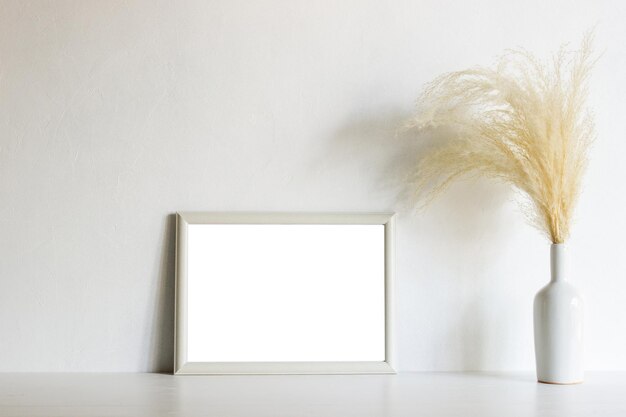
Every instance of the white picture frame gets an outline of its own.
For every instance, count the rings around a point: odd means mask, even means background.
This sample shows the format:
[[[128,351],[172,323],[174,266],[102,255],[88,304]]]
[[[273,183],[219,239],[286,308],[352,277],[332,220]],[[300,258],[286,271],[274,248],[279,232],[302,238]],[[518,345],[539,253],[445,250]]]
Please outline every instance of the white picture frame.
[[[174,374],[181,375],[206,374],[395,374],[393,366],[392,331],[392,298],[394,231],[394,213],[235,213],[181,212],[177,214],[176,241],[175,347],[174,362]],[[357,230],[342,226],[362,225],[376,248],[381,248],[384,265],[375,271],[382,270],[384,285],[371,287],[384,292],[380,296],[385,305],[381,307],[376,303],[376,314],[384,314],[380,321],[376,315],[376,323],[384,323],[384,341],[380,341],[381,327],[371,326],[375,329],[377,351],[374,347],[370,351],[380,353],[368,355],[366,360],[284,360],[274,358],[270,360],[205,360],[202,355],[188,353],[199,350],[191,344],[199,344],[197,325],[190,326],[190,305],[198,305],[199,287],[192,282],[206,280],[205,275],[190,271],[190,254],[197,253],[189,245],[199,245],[197,237],[203,232],[211,238],[220,234],[210,232],[217,230],[221,232],[231,230],[239,232],[236,228],[223,228],[222,225],[289,225],[296,226],[301,225],[340,226],[330,230],[347,231]],[[281,229],[296,233],[311,229],[290,227]],[[364,226],[382,225],[382,233],[369,231],[378,230]],[[195,257],[191,257],[192,268],[197,268]],[[189,292],[190,282],[194,285],[191,300]],[[208,281],[215,282],[220,278],[215,276]],[[198,323],[197,318],[191,317],[191,323]],[[221,225],[212,229],[204,225]],[[384,346],[384,352],[380,354],[381,342]],[[376,243],[378,235],[383,241]],[[197,314],[195,306],[192,315]],[[353,256],[351,262],[359,258]],[[370,356],[377,359],[369,360]]]

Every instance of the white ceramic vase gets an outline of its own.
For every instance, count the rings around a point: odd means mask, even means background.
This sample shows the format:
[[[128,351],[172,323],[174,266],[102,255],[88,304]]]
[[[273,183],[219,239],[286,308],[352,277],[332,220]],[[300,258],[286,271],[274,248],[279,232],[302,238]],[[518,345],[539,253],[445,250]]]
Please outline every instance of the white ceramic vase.
[[[583,361],[583,300],[575,287],[567,281],[565,265],[565,248],[563,244],[552,244],[551,249],[551,281],[536,294],[534,302],[534,334],[537,377],[539,382],[557,384],[573,384],[580,383],[584,380]]]

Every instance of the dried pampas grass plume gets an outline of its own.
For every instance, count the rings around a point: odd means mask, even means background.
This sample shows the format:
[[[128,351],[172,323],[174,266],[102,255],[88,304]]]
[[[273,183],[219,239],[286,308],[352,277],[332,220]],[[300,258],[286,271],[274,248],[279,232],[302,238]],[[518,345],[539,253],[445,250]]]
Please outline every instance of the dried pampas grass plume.
[[[595,61],[592,57],[592,34],[587,34],[578,51],[568,53],[563,46],[549,64],[544,64],[525,50],[508,51],[493,68],[480,67],[443,75],[428,85],[418,100],[418,113],[409,121],[408,127],[422,132],[433,129],[442,128],[453,133],[449,140],[441,143],[421,158],[408,182],[425,204],[446,188],[453,181],[468,174],[498,179],[510,184],[528,198],[524,207],[531,221],[554,243],[561,243],[568,238],[573,211],[581,186],[581,180],[587,161],[588,148],[594,137],[594,128],[591,115],[585,109],[588,76]]]

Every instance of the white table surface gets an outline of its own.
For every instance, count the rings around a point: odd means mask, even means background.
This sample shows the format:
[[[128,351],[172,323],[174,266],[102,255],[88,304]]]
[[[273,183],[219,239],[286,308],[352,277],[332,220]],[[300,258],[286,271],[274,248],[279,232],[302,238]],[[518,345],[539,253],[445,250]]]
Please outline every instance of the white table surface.
[[[626,416],[626,372],[588,373],[584,385],[562,386],[537,384],[532,374],[455,373],[401,373],[397,375],[273,376],[175,376],[160,374],[39,374],[34,373],[0,374],[0,416],[64,416],[151,416],[211,416],[226,417],[249,416],[293,417],[406,416],[478,416],[482,417],[541,416]]]

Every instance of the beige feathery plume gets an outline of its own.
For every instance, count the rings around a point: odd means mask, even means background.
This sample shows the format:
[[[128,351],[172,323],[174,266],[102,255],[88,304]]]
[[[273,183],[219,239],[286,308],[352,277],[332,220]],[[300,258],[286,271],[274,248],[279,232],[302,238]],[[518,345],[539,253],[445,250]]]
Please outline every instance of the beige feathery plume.
[[[508,51],[499,61],[495,68],[475,68],[443,75],[429,84],[418,100],[418,112],[409,122],[408,127],[422,131],[440,127],[455,132],[449,140],[441,143],[421,158],[409,183],[427,203],[455,180],[463,176],[476,175],[503,180],[527,196],[530,204],[525,210],[532,222],[555,243],[561,243],[568,238],[573,209],[581,187],[581,180],[587,161],[588,148],[594,137],[593,117],[585,109],[588,76],[594,63],[591,51],[592,35],[588,33],[578,51],[568,53],[563,46],[547,66],[525,50]]]

